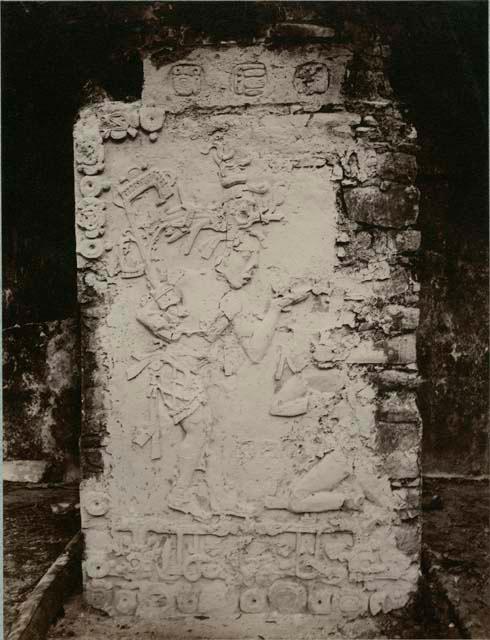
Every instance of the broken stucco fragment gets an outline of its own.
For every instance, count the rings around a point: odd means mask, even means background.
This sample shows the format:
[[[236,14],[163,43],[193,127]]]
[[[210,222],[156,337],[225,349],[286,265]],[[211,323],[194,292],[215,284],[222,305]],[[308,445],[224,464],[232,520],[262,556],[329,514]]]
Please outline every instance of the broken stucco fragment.
[[[416,364],[415,334],[409,334],[401,336],[395,336],[381,342],[376,343],[368,339],[362,340],[350,353],[348,357],[349,362],[361,364],[381,364],[385,363],[398,364]]]

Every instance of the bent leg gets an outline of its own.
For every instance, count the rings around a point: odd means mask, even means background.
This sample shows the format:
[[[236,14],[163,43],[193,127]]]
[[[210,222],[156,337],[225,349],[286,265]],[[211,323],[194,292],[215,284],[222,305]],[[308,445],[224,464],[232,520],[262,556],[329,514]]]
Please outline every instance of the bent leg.
[[[306,495],[320,491],[328,491],[332,490],[351,474],[351,467],[343,457],[336,453],[327,454],[301,478],[293,483],[291,490],[292,494],[301,494]]]
[[[301,478],[292,484],[289,501],[289,507],[292,512],[317,512],[340,509],[344,503],[346,496],[342,493],[333,491],[344,479],[350,475],[351,468],[343,457],[335,453],[326,455],[320,462],[313,467]]]

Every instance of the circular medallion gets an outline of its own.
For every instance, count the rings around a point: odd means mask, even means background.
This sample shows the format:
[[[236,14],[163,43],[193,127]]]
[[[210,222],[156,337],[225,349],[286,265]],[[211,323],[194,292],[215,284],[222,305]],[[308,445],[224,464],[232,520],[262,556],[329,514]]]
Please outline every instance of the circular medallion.
[[[92,516],[99,517],[105,515],[109,509],[109,500],[108,496],[104,493],[97,491],[90,491],[85,494],[82,499],[83,505],[88,514]]]
[[[256,587],[252,587],[243,591],[240,596],[240,609],[246,613],[261,613],[267,610],[267,599],[266,592],[262,589]]]
[[[282,613],[297,613],[302,611],[306,604],[307,598],[306,589],[299,583],[289,580],[278,580],[269,588],[269,599],[272,609]]]

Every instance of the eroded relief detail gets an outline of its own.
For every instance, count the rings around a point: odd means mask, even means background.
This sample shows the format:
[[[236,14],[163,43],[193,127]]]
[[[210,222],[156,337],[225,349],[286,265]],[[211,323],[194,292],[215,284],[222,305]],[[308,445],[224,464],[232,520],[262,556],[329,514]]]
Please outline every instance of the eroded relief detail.
[[[180,63],[173,66],[171,70],[172,83],[175,93],[180,96],[186,96],[197,95],[200,91],[201,87],[202,69],[200,65],[187,63]]]
[[[91,395],[87,410],[96,425],[107,417],[102,474],[82,486],[82,512],[86,543],[84,571],[87,602],[114,615],[157,622],[175,619],[228,620],[238,638],[237,617],[251,636],[269,619],[278,623],[295,615],[307,624],[344,629],[354,620],[405,606],[415,588],[417,579],[418,416],[413,394],[416,382],[415,343],[417,285],[404,267],[414,231],[386,216],[401,216],[406,209],[414,217],[411,162],[354,137],[356,118],[351,114],[232,113],[174,115],[149,102],[142,105],[103,105],[98,115],[89,112],[76,127],[75,160],[78,171],[76,220],[77,246],[92,330],[101,348],[98,364],[106,376],[101,392]],[[262,96],[273,67],[237,59],[230,76],[236,95]],[[288,67],[288,84],[305,96],[327,92],[330,72],[321,61]],[[207,69],[193,63],[177,63],[165,75],[179,97],[207,92]],[[379,215],[376,203],[400,197],[387,214]]]
[[[223,603],[210,602],[206,592],[211,588],[217,593],[227,593],[227,598],[233,609],[246,613],[308,613],[353,619],[369,610],[374,614],[404,605],[409,593],[409,584],[398,584],[390,594],[386,589],[391,581],[406,575],[409,568],[406,558],[387,540],[374,549],[358,544],[354,532],[342,529],[327,531],[304,522],[298,526],[248,527],[246,533],[228,522],[217,526],[195,524],[175,530],[170,522],[157,519],[145,525],[128,519],[115,522],[112,534],[112,544],[106,554],[93,554],[86,559],[85,571],[93,583],[97,606],[109,612],[114,608],[121,613],[134,613],[138,607],[138,616],[159,619],[167,615],[207,612]],[[370,580],[368,592],[359,588],[359,583],[369,575]],[[120,589],[124,581],[131,579],[131,590]],[[379,556],[373,560],[366,558],[371,550]]]
[[[293,84],[297,92],[305,95],[322,94],[327,91],[329,84],[329,75],[328,70],[325,64],[318,62],[307,62],[297,67],[294,74]]]
[[[139,117],[137,110],[121,109],[102,113],[100,119],[100,131],[104,139],[122,140],[129,136],[134,139],[138,133]]]
[[[84,122],[84,126],[78,128],[75,135],[74,148],[75,161],[78,172],[90,176],[96,175],[104,170],[104,150],[102,137],[100,132],[97,118],[93,117],[88,119]]]

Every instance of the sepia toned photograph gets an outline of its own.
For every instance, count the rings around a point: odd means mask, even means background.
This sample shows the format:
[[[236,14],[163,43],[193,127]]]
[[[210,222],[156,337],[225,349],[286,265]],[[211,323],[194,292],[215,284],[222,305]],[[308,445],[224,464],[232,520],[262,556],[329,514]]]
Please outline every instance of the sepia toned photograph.
[[[490,638],[489,302],[488,5],[483,1],[120,1],[6,1],[1,2],[3,390],[3,635],[6,640],[373,640]]]

